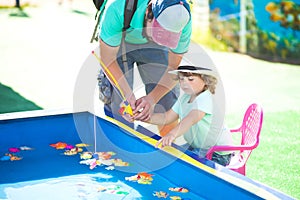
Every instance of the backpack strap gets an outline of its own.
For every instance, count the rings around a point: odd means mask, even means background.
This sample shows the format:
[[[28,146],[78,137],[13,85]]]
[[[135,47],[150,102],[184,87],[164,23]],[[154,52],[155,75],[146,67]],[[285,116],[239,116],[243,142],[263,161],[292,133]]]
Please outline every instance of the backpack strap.
[[[126,0],[124,14],[124,22],[123,31],[124,31],[130,27],[130,23],[135,11],[137,7],[137,1],[139,0]]]
[[[126,0],[124,10],[124,22],[122,30],[121,50],[122,52],[122,61],[124,66],[125,74],[128,70],[128,66],[126,54],[125,39],[126,34],[126,30],[130,27],[130,23],[136,9],[138,0]],[[105,8],[102,8],[103,1],[101,1],[101,6],[95,4],[95,1],[93,0],[95,5],[97,9],[98,10],[96,14],[95,19],[97,19],[97,22],[94,28],[93,34],[91,38],[90,43],[93,43],[94,40],[98,41],[98,36],[96,35],[100,18],[101,13],[102,15],[102,10]],[[99,10],[98,8],[99,6]],[[97,16],[98,14],[98,18]]]
[[[122,32],[123,30],[122,38],[124,38],[126,34],[126,30],[130,27],[130,23],[134,13],[137,7],[137,4],[138,0],[126,0],[124,10],[124,22]],[[95,16],[95,20],[97,20],[96,24],[95,25],[93,33],[91,38],[90,43],[93,43],[94,39],[96,41],[98,41],[98,39],[96,35],[98,27],[98,25],[100,21],[100,16],[103,9],[104,11],[104,0],[93,0],[94,4],[97,9],[97,12]],[[125,31],[125,35],[124,33]]]
[[[124,17],[124,24],[122,34],[121,48],[122,54],[122,62],[124,66],[124,69],[125,73],[129,70],[128,65],[126,53],[125,41],[126,31],[130,26],[130,23],[135,11],[137,7],[137,4],[138,0],[126,0],[125,4]]]

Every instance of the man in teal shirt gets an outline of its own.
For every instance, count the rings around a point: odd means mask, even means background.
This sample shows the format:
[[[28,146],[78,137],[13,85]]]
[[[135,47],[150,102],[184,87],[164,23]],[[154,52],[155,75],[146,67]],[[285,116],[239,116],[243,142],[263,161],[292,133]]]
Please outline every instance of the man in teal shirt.
[[[180,92],[177,83],[167,71],[177,69],[182,59],[184,53],[188,51],[192,29],[192,24],[189,4],[184,0],[153,0],[149,2],[148,0],[138,0],[137,7],[130,24],[130,28],[126,32],[126,52],[128,69],[124,69],[123,63],[121,60],[121,46],[122,32],[124,21],[124,12],[125,0],[107,0],[101,17],[99,26],[100,54],[101,59],[118,82],[126,98],[133,110],[133,120],[144,120],[148,119],[153,109],[163,109],[162,112],[171,108]],[[133,69],[135,63],[137,65],[141,78],[144,84],[147,95],[137,99],[132,91],[133,81]],[[117,95],[113,95],[111,104],[105,106],[105,112],[113,114],[116,119],[121,100]],[[154,108],[157,104],[161,105]]]

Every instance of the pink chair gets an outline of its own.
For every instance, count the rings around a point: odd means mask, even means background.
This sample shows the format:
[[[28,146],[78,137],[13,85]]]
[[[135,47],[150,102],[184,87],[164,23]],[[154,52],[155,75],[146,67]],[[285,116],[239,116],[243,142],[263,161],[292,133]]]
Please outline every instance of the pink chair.
[[[212,154],[217,151],[234,151],[234,155],[231,160],[230,164],[226,167],[243,175],[246,175],[246,163],[253,149],[257,147],[259,143],[259,136],[261,131],[263,119],[263,110],[259,105],[254,103],[250,105],[245,113],[244,117],[243,122],[240,128],[230,130],[230,132],[241,132],[241,145],[225,146],[214,146],[209,149],[205,157],[210,160],[212,159]]]

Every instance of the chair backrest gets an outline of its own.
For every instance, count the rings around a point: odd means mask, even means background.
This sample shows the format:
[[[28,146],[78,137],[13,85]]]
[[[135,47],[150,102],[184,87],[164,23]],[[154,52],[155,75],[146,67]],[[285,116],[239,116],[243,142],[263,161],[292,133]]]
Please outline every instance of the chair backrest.
[[[259,142],[259,137],[262,125],[263,119],[263,114],[262,109],[259,105],[254,103],[249,106],[245,113],[242,125],[240,129],[241,129],[242,135],[242,139],[241,144],[244,145],[254,145],[256,148]]]
[[[247,160],[250,155],[252,150],[258,146],[259,142],[259,138],[262,126],[263,118],[263,113],[262,109],[258,104],[254,103],[248,107],[248,108],[245,113],[243,121],[241,126],[240,129],[241,135],[242,133],[241,145],[246,145],[251,147],[251,150],[246,150],[242,151],[245,160]]]

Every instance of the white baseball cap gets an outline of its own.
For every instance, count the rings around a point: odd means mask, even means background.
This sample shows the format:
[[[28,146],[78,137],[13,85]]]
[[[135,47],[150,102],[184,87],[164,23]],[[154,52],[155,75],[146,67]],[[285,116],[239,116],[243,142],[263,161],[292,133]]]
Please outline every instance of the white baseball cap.
[[[157,43],[164,46],[174,49],[176,48],[180,39],[182,29],[184,28],[189,21],[191,17],[189,4],[184,0],[153,0],[152,7],[152,11],[154,16],[152,28],[152,39]]]

